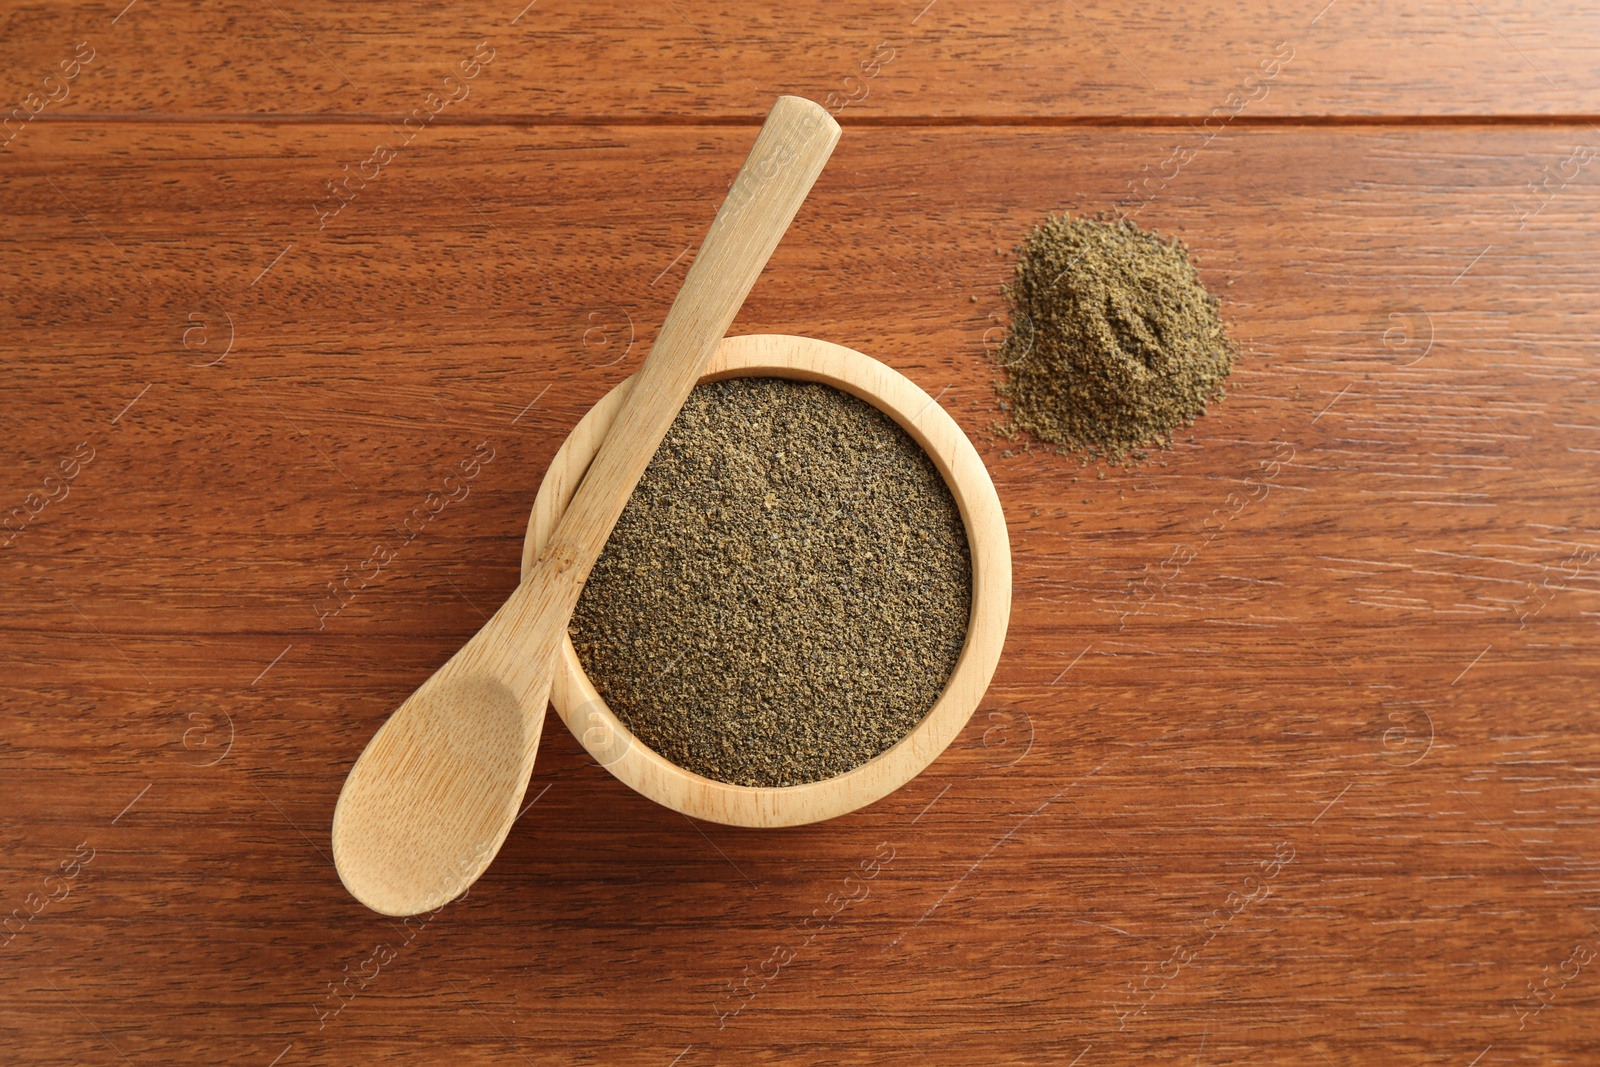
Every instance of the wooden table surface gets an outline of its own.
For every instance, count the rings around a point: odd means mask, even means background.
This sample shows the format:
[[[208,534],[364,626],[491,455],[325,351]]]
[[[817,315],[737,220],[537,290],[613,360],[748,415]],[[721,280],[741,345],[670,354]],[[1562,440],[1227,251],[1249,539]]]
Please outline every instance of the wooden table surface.
[[[7,1064],[631,1064],[1593,1063],[1600,1054],[1600,509],[1600,262],[1600,12],[1579,1],[1272,0],[1258,5],[923,0],[769,9],[711,2],[382,4],[329,12],[304,2],[11,5],[0,18],[0,353],[4,600],[0,604],[0,1062]],[[763,833],[699,823],[633,795],[550,718],[525,813],[491,871],[462,902],[407,923],[372,915],[344,892],[328,859],[330,814],[346,770],[375,728],[514,588],[528,508],[553,451],[588,406],[637,367],[762,116],[780,91],[838,108],[842,143],[734,328],[815,336],[862,349],[936,393],[988,462],[1009,518],[1016,577],[1011,632],[993,687],[967,730],[920,778],[878,804],[827,824]],[[995,438],[991,364],[1013,244],[1048,212],[1121,210],[1188,243],[1243,347],[1226,400],[1148,465],[1100,470]],[[464,486],[443,478],[472,456],[489,457]]]

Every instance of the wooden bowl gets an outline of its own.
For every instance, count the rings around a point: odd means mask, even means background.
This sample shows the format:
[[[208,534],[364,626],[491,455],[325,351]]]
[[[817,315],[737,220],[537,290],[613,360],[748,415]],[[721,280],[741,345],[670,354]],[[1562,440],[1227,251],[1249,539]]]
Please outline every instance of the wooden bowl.
[[[559,714],[595,760],[638,793],[691,816],[724,824],[757,827],[798,825],[836,817],[876,801],[915,777],[946,748],[968,721],[987,688],[1001,652],[1009,615],[1011,582],[1008,534],[997,494],[979,456],[959,427],[935,401],[903,375],[859,352],[820,340],[788,335],[754,335],[724,339],[701,382],[738,377],[780,377],[824,383],[860,397],[892,417],[927,452],[951,489],[966,528],[972,568],[972,604],[965,644],[947,684],[927,715],[901,741],[868,762],[835,778],[789,787],[749,787],[712,780],[675,765],[637,740],[607,706],[584,671],[570,639],[564,641],[550,696]],[[584,416],[557,452],[538,490],[525,542],[522,567],[526,575],[609,430],[632,383],[631,378],[617,385]]]

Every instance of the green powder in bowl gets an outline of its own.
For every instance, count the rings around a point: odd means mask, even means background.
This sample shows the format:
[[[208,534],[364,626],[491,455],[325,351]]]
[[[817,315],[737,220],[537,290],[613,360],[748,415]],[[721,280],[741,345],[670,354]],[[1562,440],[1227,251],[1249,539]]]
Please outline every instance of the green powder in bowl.
[[[881,754],[922,721],[944,688],[964,645],[973,593],[966,533],[955,500],[933,462],[897,423],[868,403],[826,384],[749,376],[702,385],[692,392],[631,497],[580,597],[569,631],[585,671],[610,708],[639,741],[679,766],[709,778],[746,786],[791,786],[835,777]]]

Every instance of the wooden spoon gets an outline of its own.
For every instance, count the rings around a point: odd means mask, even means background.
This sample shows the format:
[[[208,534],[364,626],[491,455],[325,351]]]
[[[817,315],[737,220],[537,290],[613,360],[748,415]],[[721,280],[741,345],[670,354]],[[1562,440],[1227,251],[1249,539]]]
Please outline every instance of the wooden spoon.
[[[344,783],[331,826],[334,860],[343,883],[356,898],[377,912],[398,917],[435,909],[469,889],[495,856],[514,821],[532,770],[562,638],[584,583],[633,489],[837,143],[841,129],[823,108],[802,98],[779,97],[730,189],[641,369],[625,406],[533,570],[488,623],[396,710],[368,744]]]

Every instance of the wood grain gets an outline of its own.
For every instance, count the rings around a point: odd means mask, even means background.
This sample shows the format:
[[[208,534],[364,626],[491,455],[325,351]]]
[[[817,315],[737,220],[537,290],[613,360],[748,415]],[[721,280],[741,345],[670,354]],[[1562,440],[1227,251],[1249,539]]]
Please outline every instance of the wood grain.
[[[1323,16],[1329,57],[1302,113],[1482,114],[1483,123],[1231,123],[1164,184],[1129,187],[1196,136],[1189,123],[1151,124],[1114,67],[1084,68],[1090,30],[1037,42],[1036,69],[1072,88],[1054,112],[1014,95],[988,57],[1035,46],[1000,19],[991,48],[955,43],[926,102],[850,131],[747,305],[733,330],[820,336],[880,358],[941,399],[989,463],[1010,523],[1016,589],[1009,641],[988,698],[950,750],[903,790],[847,818],[799,829],[746,832],[692,822],[631,793],[558,728],[548,732],[523,819],[468,900],[409,926],[376,918],[344,894],[325,852],[342,773],[379,721],[510,594],[534,488],[569,427],[639,361],[728,183],[750,132],[718,124],[757,107],[720,71],[695,84],[659,77],[688,46],[653,15],[630,37],[598,14],[588,53],[626,59],[560,82],[572,124],[428,125],[321,230],[325,189],[394,132],[385,122],[235,121],[234,110],[324,111],[285,94],[316,56],[278,20],[282,39],[141,2],[115,25],[169,26],[123,58],[93,109],[172,112],[168,119],[43,113],[0,156],[0,502],[29,516],[1,550],[0,656],[8,689],[0,734],[0,914],[21,915],[0,936],[0,1058],[16,1063],[436,1063],[791,1063],[1302,1063],[1533,1064],[1592,1060],[1600,999],[1600,806],[1594,688],[1600,673],[1596,261],[1600,206],[1585,121],[1502,122],[1559,103],[1534,66],[1585,111],[1587,33],[1534,33],[1563,10],[1480,6],[1509,38],[1498,44],[1474,11],[1338,3]],[[1188,242],[1245,350],[1225,401],[1149,465],[1103,471],[986,435],[997,415],[986,358],[1013,243],[1045,212],[1118,206]],[[1145,68],[1160,82],[1191,70],[1218,101],[1255,62],[1180,48],[1215,11],[1143,17],[1133,48],[1184,60]],[[483,37],[386,8],[364,49],[441,59],[394,97],[408,102]],[[111,9],[24,9],[8,13],[3,44],[52,63]],[[931,126],[973,84],[1018,112],[1131,120],[1096,126]],[[843,9],[797,14],[827,59],[880,40]],[[440,480],[482,444],[491,457],[457,500]],[[1430,47],[1406,50],[1390,26],[1425,29]],[[598,121],[632,107],[676,124]],[[337,61],[309,12],[283,7]],[[1258,15],[1263,46],[1280,41],[1271,6]],[[925,14],[971,22],[970,10],[940,3]],[[95,60],[71,90],[87,110]]]
[[[389,3],[345,9],[301,3],[135,4],[117,1],[13,9],[0,38],[0,62],[18,99],[85,40],[98,54],[43,119],[93,115],[364,116],[398,122],[484,41],[493,57],[459,104],[451,104],[438,121],[576,121],[713,117],[757,124],[777,93],[797,93],[838,109],[841,120],[1013,120],[1207,116],[1237,91],[1250,100],[1242,116],[1600,115],[1600,89],[1589,74],[1600,62],[1600,11],[1580,0],[1482,0],[1466,6],[1403,4],[1387,0],[1274,0],[1253,5],[985,0],[772,7],[685,0],[660,5],[554,2]],[[1244,80],[1283,45],[1293,58],[1260,89]]]

